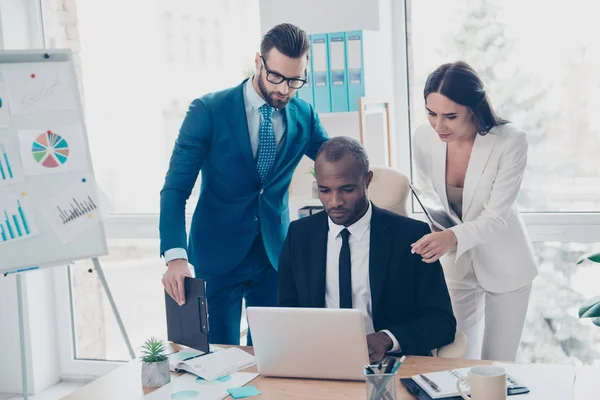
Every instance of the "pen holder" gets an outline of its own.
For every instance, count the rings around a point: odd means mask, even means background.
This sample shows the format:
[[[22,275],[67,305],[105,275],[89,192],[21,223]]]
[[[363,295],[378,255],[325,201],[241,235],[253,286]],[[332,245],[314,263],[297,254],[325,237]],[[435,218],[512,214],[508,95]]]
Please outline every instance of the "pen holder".
[[[396,378],[397,374],[387,373],[389,374],[381,373],[369,374],[365,372],[366,386],[366,400],[397,400],[396,389]]]

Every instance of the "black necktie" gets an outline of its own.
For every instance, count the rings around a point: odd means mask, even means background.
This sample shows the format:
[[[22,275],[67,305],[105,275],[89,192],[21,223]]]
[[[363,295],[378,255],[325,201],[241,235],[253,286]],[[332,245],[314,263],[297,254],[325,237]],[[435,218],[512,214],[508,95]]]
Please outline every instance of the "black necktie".
[[[339,257],[339,286],[340,308],[352,308],[352,294],[351,271],[351,262],[349,240],[350,232],[346,229],[341,230],[342,244]]]

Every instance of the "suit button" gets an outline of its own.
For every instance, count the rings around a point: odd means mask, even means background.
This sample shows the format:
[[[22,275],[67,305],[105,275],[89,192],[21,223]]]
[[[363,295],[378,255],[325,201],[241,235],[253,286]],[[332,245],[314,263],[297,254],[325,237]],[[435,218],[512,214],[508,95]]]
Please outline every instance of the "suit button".
[[[258,221],[258,217],[256,216],[255,215],[253,219],[255,220],[253,221]]]
[[[262,195],[264,193],[264,189],[261,189],[259,193],[260,194]]]

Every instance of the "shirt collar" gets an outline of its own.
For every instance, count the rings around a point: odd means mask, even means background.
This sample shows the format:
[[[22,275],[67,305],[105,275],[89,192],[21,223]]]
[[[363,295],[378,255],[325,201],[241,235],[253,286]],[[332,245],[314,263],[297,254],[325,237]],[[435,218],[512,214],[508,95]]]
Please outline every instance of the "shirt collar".
[[[251,106],[255,111],[258,111],[260,107],[267,103],[256,91],[253,85],[253,80],[255,76],[254,75],[245,83],[245,94],[246,100]]]
[[[356,238],[356,240],[361,240],[364,235],[370,226],[371,219],[372,215],[372,206],[369,200],[368,208],[365,214],[357,221],[353,224],[347,227],[340,225],[335,224],[328,216],[328,221],[329,231],[333,238],[337,237],[343,229],[347,228],[350,232],[351,236]]]

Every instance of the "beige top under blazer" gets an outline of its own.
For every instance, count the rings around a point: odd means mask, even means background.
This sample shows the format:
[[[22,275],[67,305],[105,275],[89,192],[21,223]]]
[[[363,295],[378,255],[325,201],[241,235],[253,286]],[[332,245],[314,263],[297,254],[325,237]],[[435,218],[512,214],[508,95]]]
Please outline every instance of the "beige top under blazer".
[[[530,284],[538,272],[532,246],[516,204],[516,200],[522,181],[527,162],[527,139],[524,131],[511,123],[495,127],[486,135],[477,135],[468,165],[463,189],[462,210],[462,221],[448,204],[446,181],[446,145],[429,124],[419,127],[413,137],[413,155],[416,168],[415,184],[424,196],[438,198],[445,209],[454,219],[457,225],[451,228],[458,239],[458,245],[440,259],[447,279],[457,281],[465,277],[472,264],[480,286],[489,292],[502,293],[512,291]]]

